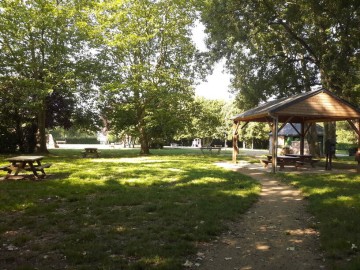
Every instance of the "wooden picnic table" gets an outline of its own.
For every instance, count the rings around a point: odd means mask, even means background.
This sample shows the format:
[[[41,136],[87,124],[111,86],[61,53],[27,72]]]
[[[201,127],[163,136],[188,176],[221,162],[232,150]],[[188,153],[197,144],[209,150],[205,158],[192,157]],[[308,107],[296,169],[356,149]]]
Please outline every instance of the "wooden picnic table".
[[[82,154],[84,158],[88,157],[89,156],[96,157],[100,157],[100,150],[99,152],[97,148],[84,148],[84,151],[82,151]]]
[[[313,167],[315,167],[315,163],[319,162],[321,160],[317,159],[314,159],[312,155],[308,154],[301,155],[299,154],[285,154],[285,156],[293,157],[297,157],[300,158],[300,161],[308,163]]]
[[[296,166],[295,167],[296,170],[304,164],[300,159],[299,157],[294,157],[285,155],[283,156],[277,156],[277,164],[278,164],[280,168],[279,170],[283,170],[286,165]],[[264,164],[265,169],[269,163],[272,163],[272,155],[267,155],[267,160],[261,160],[261,163]]]
[[[41,156],[15,156],[17,157],[12,157],[7,159],[7,160],[12,163],[9,165],[0,167],[1,170],[7,171],[8,175],[4,177],[8,179],[11,175],[15,175],[16,176],[22,171],[28,171],[32,172],[36,179],[37,178],[44,178],[46,175],[44,168],[48,168],[52,165],[51,163],[45,164],[41,164],[41,160],[45,157]],[[38,172],[42,172],[40,176]]]

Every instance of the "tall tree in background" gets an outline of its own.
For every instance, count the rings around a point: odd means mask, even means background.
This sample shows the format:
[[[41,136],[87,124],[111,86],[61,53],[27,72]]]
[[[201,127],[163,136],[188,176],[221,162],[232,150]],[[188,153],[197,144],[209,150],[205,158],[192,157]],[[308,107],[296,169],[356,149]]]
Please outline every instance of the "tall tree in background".
[[[356,0],[326,0],[322,1],[314,0],[287,1],[283,0],[263,0],[259,1],[247,0],[211,0],[202,2],[202,19],[209,34],[208,45],[217,57],[226,57],[229,70],[234,76],[232,87],[237,96],[239,107],[247,109],[273,97],[289,96],[301,92],[311,90],[311,86],[320,85],[340,96],[350,101],[355,102],[360,100],[359,78],[360,40],[360,2]],[[335,139],[335,124],[325,123],[325,139]]]
[[[311,0],[296,1],[292,2],[280,0],[269,1],[231,0],[211,0],[202,2],[202,19],[209,35],[208,45],[217,57],[226,57],[228,67],[234,76],[232,84],[234,91],[239,94],[242,107],[253,106],[273,96],[287,96],[300,91],[308,91],[313,84],[320,84],[324,87],[349,100],[359,100],[360,96],[359,86],[360,28],[360,2],[356,0],[341,1],[327,0],[323,1]]]
[[[108,83],[101,88],[103,95],[103,113],[109,121],[112,129],[123,130],[131,127],[136,133],[139,138],[141,146],[141,154],[148,154],[150,143],[171,137],[189,122],[189,111],[194,92],[192,87],[196,74],[196,50],[191,41],[191,29],[195,16],[192,6],[189,2],[184,0],[174,1],[127,0],[123,1],[109,1],[99,4],[98,12],[94,16],[98,27],[97,37],[104,45],[101,49],[100,55],[105,65],[109,67]]]
[[[191,119],[190,124],[187,128],[186,132],[182,132],[181,134],[178,134],[179,139],[186,138],[186,139],[201,138],[203,146],[207,146],[211,144],[214,139],[225,139],[225,133],[227,134],[229,132],[227,119],[225,119],[227,113],[226,109],[229,109],[229,105],[221,100],[211,100],[199,97],[195,99],[191,115]]]
[[[28,107],[28,116],[33,119],[38,130],[37,147],[37,152],[46,152],[46,123],[52,123],[46,120],[47,112],[50,106],[54,117],[68,110],[64,108],[73,107],[75,97],[73,91],[77,88],[75,77],[75,64],[80,65],[76,61],[81,54],[83,58],[87,55],[83,53],[85,48],[84,43],[77,30],[75,22],[77,11],[74,1],[39,0],[34,1],[14,0],[2,0],[0,4],[0,84],[16,86],[22,93],[24,99],[20,101],[22,108]],[[55,107],[61,103],[70,105],[55,112]],[[69,114],[64,117],[59,117],[57,122],[66,125],[65,121]],[[79,7],[85,4],[78,1]]]

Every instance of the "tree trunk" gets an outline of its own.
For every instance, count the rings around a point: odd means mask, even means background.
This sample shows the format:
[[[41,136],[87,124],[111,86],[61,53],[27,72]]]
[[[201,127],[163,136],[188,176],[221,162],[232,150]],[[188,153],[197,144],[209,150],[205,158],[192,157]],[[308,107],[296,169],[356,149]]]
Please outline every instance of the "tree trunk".
[[[324,137],[323,139],[324,143],[323,144],[325,148],[325,142],[328,140],[332,140],[330,141],[336,142],[336,122],[325,122],[324,125]],[[325,153],[325,149],[322,150],[324,150],[323,152]]]
[[[25,152],[24,141],[24,132],[21,126],[22,125],[20,117],[18,112],[16,109],[16,120],[15,118],[16,124],[16,132],[18,144],[20,153],[21,153]]]
[[[320,156],[320,148],[318,142],[318,136],[315,122],[314,124],[312,124],[308,133],[306,137],[307,137],[307,142],[308,140],[310,154],[314,156]]]
[[[46,111],[44,103],[38,114],[38,131],[37,135],[36,152],[39,153],[48,153],[48,150],[46,144],[47,143],[46,134],[45,121],[46,123]]]
[[[141,147],[140,154],[143,155],[148,155],[150,154],[149,145],[149,141],[147,133],[144,127],[142,126],[141,125],[139,129],[140,131],[140,143]]]

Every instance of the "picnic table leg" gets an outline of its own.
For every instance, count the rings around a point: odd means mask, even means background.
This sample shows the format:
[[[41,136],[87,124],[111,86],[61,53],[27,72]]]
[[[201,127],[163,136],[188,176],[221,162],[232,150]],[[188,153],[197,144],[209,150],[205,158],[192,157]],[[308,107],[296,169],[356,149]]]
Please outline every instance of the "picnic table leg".
[[[14,175],[18,176],[17,175],[21,172],[20,171],[25,168],[26,164],[26,162],[22,162],[18,164],[15,163],[17,162],[13,163],[13,166],[17,168],[16,169]]]
[[[33,172],[33,173],[35,177],[35,178],[39,178],[39,176],[37,172],[35,166],[34,168],[33,162],[28,162],[32,172]],[[39,164],[40,162],[37,163],[40,165],[42,164]]]
[[[280,167],[279,169],[281,172],[284,168],[284,164],[282,163],[280,163]]]
[[[8,179],[11,175],[11,172],[13,171],[9,170],[8,169],[6,176],[5,175],[4,179]]]
[[[11,175],[11,174],[15,169],[13,168],[17,167],[13,164],[15,163],[13,163],[7,167],[6,171],[7,173],[5,177],[4,178],[4,179],[8,179]]]
[[[45,171],[42,167],[40,171],[42,173],[42,177],[45,177],[46,175]],[[39,166],[41,166],[41,162],[39,159],[37,162],[38,167]]]

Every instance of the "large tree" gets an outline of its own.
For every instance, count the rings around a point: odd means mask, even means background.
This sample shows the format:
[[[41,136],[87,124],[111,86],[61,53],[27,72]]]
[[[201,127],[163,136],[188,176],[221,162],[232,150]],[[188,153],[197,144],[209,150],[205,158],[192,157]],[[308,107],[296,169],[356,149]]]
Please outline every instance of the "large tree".
[[[149,146],[152,142],[170,138],[189,121],[189,108],[194,92],[192,87],[196,74],[196,50],[191,40],[191,27],[195,18],[195,14],[190,2],[183,0],[175,1],[126,0],[122,1],[108,1],[100,4],[96,14],[94,14],[95,34],[104,45],[100,50],[99,55],[109,70],[108,82],[101,88],[103,95],[103,113],[113,129],[121,130],[132,128],[140,140],[142,154],[149,154]]]
[[[9,81],[21,91],[23,99],[20,101],[22,109],[26,107],[30,108],[27,112],[29,117],[35,120],[38,132],[37,141],[37,151],[46,153],[46,124],[58,123],[64,126],[68,125],[69,110],[74,107],[75,99],[74,91],[79,85],[76,78],[79,62],[77,61],[80,57],[85,58],[86,54],[83,38],[79,33],[76,22],[77,14],[80,14],[78,8],[82,8],[86,2],[79,1],[39,0],[30,1],[22,0],[2,0],[0,4],[0,84],[9,85]],[[52,121],[47,121],[47,117],[53,117]],[[61,104],[63,109],[57,107]]]
[[[309,90],[311,85],[320,84],[339,95],[353,101],[360,98],[360,91],[354,87],[360,83],[358,75],[359,70],[360,26],[360,2],[356,0],[339,1],[329,0],[320,1],[316,0],[287,1],[281,0],[210,0],[202,2],[202,18],[209,35],[208,45],[217,57],[226,57],[228,67],[234,75],[233,86],[234,91],[239,93],[241,104],[244,108],[256,105],[262,100],[264,101],[273,96],[286,96],[297,92]]]

